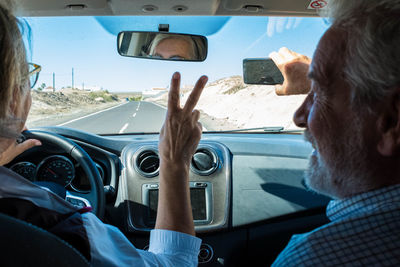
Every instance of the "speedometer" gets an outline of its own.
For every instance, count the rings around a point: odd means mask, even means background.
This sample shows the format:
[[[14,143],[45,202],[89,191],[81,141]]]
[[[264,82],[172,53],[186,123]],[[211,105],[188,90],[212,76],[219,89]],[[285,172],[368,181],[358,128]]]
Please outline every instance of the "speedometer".
[[[19,162],[10,167],[11,170],[17,173],[22,176],[31,181],[34,181],[36,169],[36,165],[32,163],[28,162]]]
[[[37,169],[36,176],[36,181],[49,181],[57,183],[65,187],[65,186],[69,185],[74,178],[75,174],[75,168],[72,162],[67,158],[63,156],[57,155],[55,156],[51,156],[44,159],[39,165]]]

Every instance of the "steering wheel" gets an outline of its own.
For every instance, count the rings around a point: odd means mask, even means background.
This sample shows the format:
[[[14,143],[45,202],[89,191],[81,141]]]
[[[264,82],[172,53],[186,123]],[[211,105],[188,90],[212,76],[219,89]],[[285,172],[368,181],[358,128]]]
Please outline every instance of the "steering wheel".
[[[28,139],[37,139],[41,141],[45,149],[48,145],[56,148],[62,150],[63,153],[66,153],[77,161],[80,165],[88,178],[91,189],[88,193],[80,193],[72,191],[68,192],[73,196],[76,196],[87,200],[91,203],[92,210],[98,218],[102,219],[104,215],[105,205],[105,200],[103,183],[98,170],[90,157],[79,145],[60,135],[48,132],[37,130],[32,130],[21,133]]]

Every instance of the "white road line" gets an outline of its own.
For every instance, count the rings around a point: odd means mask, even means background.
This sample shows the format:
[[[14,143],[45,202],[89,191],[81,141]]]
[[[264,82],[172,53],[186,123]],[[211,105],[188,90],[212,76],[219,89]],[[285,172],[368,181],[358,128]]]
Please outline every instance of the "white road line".
[[[130,123],[126,123],[121,129],[119,132],[119,134],[122,134],[127,128],[129,124]]]
[[[132,116],[132,117],[136,117],[136,113],[135,112]]]
[[[139,102],[137,107],[136,111],[138,111],[140,106],[141,102]]]
[[[71,120],[57,125],[58,126],[63,126],[70,123],[86,118],[100,113],[103,112],[119,107],[128,103],[128,102],[127,102],[116,106],[103,110],[93,113],[87,115],[74,119]]]

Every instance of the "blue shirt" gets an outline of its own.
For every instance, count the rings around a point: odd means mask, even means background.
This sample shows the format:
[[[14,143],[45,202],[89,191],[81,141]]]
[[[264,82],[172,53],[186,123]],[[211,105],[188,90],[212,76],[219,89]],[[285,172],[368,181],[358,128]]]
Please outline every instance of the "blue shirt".
[[[102,223],[93,213],[86,213],[82,215],[84,221],[84,225],[89,239],[91,251],[91,266],[172,266],[176,267],[181,266],[197,266],[199,249],[201,244],[201,239],[195,237],[190,235],[174,231],[157,229],[151,231],[150,238],[150,246],[148,251],[137,249],[130,242],[116,227]]]
[[[282,251],[272,266],[385,266],[400,266],[400,185],[395,185],[360,194],[350,198],[341,200],[332,200],[327,206],[327,215],[331,222],[308,233],[293,235],[287,247]]]
[[[198,255],[201,243],[201,239],[187,234],[168,230],[155,229],[150,232],[150,245],[148,251],[137,249],[133,245],[124,235],[119,229],[111,225],[105,224],[101,221],[91,212],[82,214],[83,226],[85,229],[90,246],[91,266],[116,266],[120,267],[129,266],[172,266],[176,267],[185,266],[197,266],[198,262]],[[4,167],[0,166],[0,198],[16,198],[26,200],[31,202],[37,206],[65,214],[78,209],[51,192],[40,187]]]

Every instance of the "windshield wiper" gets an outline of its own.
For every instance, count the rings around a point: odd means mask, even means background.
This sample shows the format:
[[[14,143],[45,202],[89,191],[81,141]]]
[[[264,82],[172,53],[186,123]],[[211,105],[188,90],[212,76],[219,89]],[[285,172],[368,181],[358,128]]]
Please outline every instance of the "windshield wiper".
[[[219,131],[224,133],[239,132],[244,132],[257,131],[261,131],[269,133],[279,133],[284,131],[284,127],[280,126],[276,127],[260,127],[256,128],[238,129],[231,130]]]

